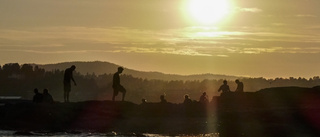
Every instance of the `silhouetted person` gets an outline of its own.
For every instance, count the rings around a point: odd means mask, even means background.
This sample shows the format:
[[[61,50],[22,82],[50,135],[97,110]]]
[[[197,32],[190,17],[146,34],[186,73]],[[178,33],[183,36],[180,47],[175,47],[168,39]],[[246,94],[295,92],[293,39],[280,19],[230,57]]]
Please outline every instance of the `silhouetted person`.
[[[225,79],[223,82],[223,86],[222,84],[218,90],[219,91],[217,92],[222,91],[222,93],[230,92],[230,89],[228,85],[227,86],[227,82]]]
[[[147,102],[147,100],[143,98],[141,101],[142,101],[142,104],[146,104]]]
[[[63,79],[64,87],[64,102],[69,102],[69,94],[71,91],[71,79],[76,87],[76,83],[73,77],[73,72],[76,68],[75,65],[70,66],[72,67],[66,69],[64,73],[64,81]]]
[[[237,87],[235,91],[236,92],[244,92],[243,88],[244,88],[243,82],[240,82],[238,79],[236,80],[235,81],[237,85]]]
[[[203,93],[200,97],[200,98],[199,102],[203,104],[205,104],[209,103],[208,97],[206,93],[207,92],[203,92]]]
[[[37,88],[35,88],[34,91],[35,95],[33,97],[33,102],[36,103],[41,103],[43,99],[43,95],[40,93],[39,93]]]
[[[161,95],[160,98],[160,103],[167,103],[167,100],[165,99],[165,95]]]
[[[54,102],[53,97],[49,94],[48,89],[44,89],[43,92],[43,103],[53,103]]]
[[[113,94],[112,101],[115,101],[115,96],[117,96],[119,92],[122,92],[122,100],[123,102],[125,97],[126,91],[126,90],[120,83],[120,75],[123,71],[124,69],[122,67],[118,67],[118,71],[113,75]]]
[[[184,97],[184,101],[183,104],[188,105],[192,103],[192,101],[187,93]]]

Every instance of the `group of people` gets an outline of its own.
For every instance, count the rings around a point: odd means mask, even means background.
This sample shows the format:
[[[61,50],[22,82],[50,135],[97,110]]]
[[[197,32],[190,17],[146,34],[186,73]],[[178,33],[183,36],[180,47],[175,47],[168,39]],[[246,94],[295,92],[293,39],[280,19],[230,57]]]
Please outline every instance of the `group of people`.
[[[229,85],[228,85],[226,80],[223,81],[223,86],[222,84],[218,90],[219,91],[217,92],[222,91],[222,93],[232,92],[231,91],[229,87]],[[236,92],[244,92],[243,88],[244,88],[243,82],[241,82],[237,79],[238,80],[235,80],[236,85],[237,83],[237,87],[235,91]]]
[[[49,94],[48,89],[44,89],[43,92],[44,93],[39,93],[38,89],[36,87],[34,90],[35,95],[33,97],[33,102],[36,103],[52,103],[54,102],[53,97]]]
[[[71,81],[73,82],[75,86],[77,85],[73,77],[73,72],[76,68],[75,64],[74,66],[73,64],[71,67],[66,69],[64,73],[64,78],[63,82],[64,86],[64,102],[69,102],[69,95],[71,91]],[[122,100],[123,102],[126,94],[126,90],[120,83],[120,75],[123,71],[124,69],[122,67],[118,67],[118,71],[113,75],[113,83],[112,88],[113,86],[113,92],[112,101],[115,101],[115,98],[118,94],[120,91],[122,94]]]
[[[74,65],[70,66],[72,67],[66,69],[64,73],[64,81],[63,79],[64,87],[64,102],[69,102],[69,94],[71,91],[71,81],[73,82],[75,86],[77,85],[73,77],[73,72],[76,68],[76,66]],[[113,88],[113,92],[112,101],[115,101],[115,98],[118,94],[120,91],[122,94],[122,100],[123,102],[126,94],[126,90],[120,83],[120,75],[123,71],[124,70],[122,67],[118,67],[118,69],[116,73],[114,73],[113,78],[113,82],[112,86]],[[218,92],[222,91],[222,93],[232,92],[231,91],[225,79],[223,82],[223,83],[218,90]],[[234,81],[237,85],[235,92],[244,92],[243,89],[243,83],[238,80],[238,79]],[[199,102],[201,103],[205,103],[209,102],[209,101],[205,91],[200,98]],[[190,102],[191,100],[188,95],[185,95],[185,102]],[[164,98],[163,94],[161,97],[160,95],[161,102],[167,102]],[[145,102],[146,102],[146,100],[142,101]]]
[[[223,83],[218,90],[218,92],[222,91],[222,93],[232,92],[231,91],[229,87],[229,85],[228,85],[226,80],[224,80]],[[235,91],[235,92],[239,93],[244,92],[243,88],[244,88],[243,82],[241,82],[237,79],[238,80],[235,80],[236,85],[237,83],[237,87]],[[207,96],[206,92],[202,92],[204,93],[200,96],[199,103],[204,104],[205,104],[209,103],[208,94]],[[184,102],[182,103],[187,104],[191,104],[189,103],[193,102],[190,98],[188,94],[187,93],[184,97]]]

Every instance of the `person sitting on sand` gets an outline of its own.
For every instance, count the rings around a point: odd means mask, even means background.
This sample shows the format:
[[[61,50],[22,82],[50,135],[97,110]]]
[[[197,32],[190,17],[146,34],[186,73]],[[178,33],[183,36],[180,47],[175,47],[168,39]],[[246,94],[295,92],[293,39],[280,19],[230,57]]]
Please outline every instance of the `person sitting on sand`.
[[[184,101],[183,104],[188,105],[192,103],[192,101],[187,93],[184,97]]]
[[[146,104],[147,102],[147,100],[143,98],[141,101],[142,101],[142,104]]]
[[[225,79],[223,82],[223,86],[222,84],[218,90],[219,91],[217,92],[222,91],[222,93],[225,93],[230,92],[230,89],[228,85],[227,86],[227,82]]]
[[[207,92],[203,92],[203,93],[200,98],[199,102],[202,104],[206,104],[209,103],[208,97],[206,93]]]
[[[35,95],[33,97],[33,102],[36,103],[41,103],[43,99],[43,95],[40,93],[39,93],[37,88],[35,88],[34,91]]]
[[[167,100],[165,99],[165,95],[161,95],[160,98],[160,103],[167,103]]]
[[[54,102],[53,97],[49,94],[48,89],[44,89],[43,92],[43,103],[53,103]]]
[[[236,80],[235,81],[237,85],[237,87],[235,91],[236,92],[244,92],[243,88],[244,86],[242,81],[241,83],[238,79]]]

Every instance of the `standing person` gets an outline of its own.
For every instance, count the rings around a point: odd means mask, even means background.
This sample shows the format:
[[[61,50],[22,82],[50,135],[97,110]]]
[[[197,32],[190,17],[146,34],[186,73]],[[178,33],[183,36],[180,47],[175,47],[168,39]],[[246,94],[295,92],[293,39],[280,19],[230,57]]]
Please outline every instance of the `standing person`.
[[[235,80],[236,85],[237,83],[237,87],[235,91],[236,92],[244,92],[243,88],[244,88],[243,82],[241,82],[237,79],[238,80]]]
[[[69,102],[69,94],[71,91],[71,80],[73,81],[75,86],[76,86],[76,83],[73,77],[73,72],[76,68],[75,64],[74,66],[73,64],[71,67],[66,69],[64,73],[64,82],[63,80],[64,86],[64,102]]]
[[[118,71],[113,75],[113,94],[112,101],[115,101],[115,96],[117,96],[119,92],[122,92],[122,100],[123,102],[125,97],[126,91],[126,90],[120,83],[120,75],[123,71],[124,69],[122,67],[118,67]]]
[[[225,79],[223,82],[223,86],[222,84],[218,90],[219,91],[217,92],[222,91],[222,93],[230,92],[230,89],[228,85],[227,86],[227,82]]]

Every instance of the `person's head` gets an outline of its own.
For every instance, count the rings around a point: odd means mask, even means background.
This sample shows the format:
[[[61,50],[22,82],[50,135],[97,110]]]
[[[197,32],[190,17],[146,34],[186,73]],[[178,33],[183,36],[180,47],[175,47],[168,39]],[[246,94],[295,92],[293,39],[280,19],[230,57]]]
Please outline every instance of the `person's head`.
[[[189,95],[187,93],[184,97],[185,99],[189,99]]]
[[[223,84],[227,84],[227,81],[225,80],[224,79]]]
[[[38,94],[36,93],[38,93],[38,89],[36,88],[34,89],[34,93]]]
[[[118,67],[118,72],[121,73],[123,72],[124,68],[122,67]]]
[[[44,89],[43,92],[44,94],[48,94],[48,89]]]
[[[206,92],[203,92],[203,95],[206,95]]]
[[[74,66],[73,64],[71,67],[72,70],[75,70],[76,68],[75,64]]]
[[[235,83],[239,83],[239,80],[237,79],[236,78]]]
[[[143,98],[142,101],[142,103],[146,103],[147,101],[147,100]]]

